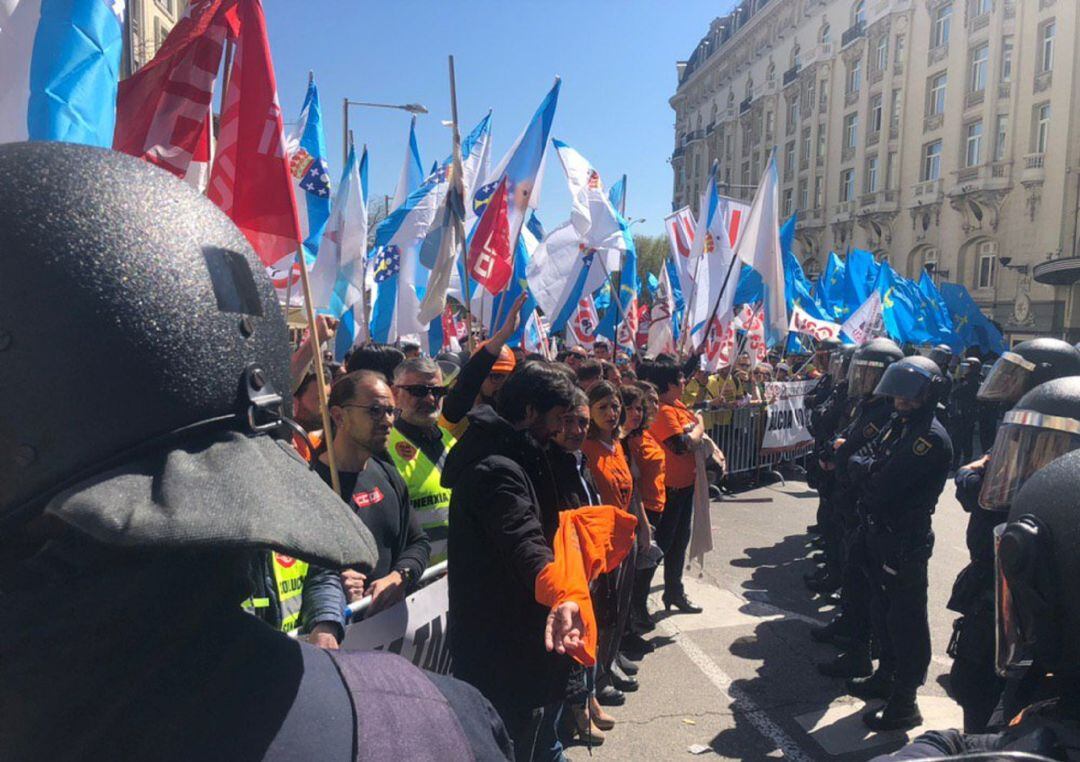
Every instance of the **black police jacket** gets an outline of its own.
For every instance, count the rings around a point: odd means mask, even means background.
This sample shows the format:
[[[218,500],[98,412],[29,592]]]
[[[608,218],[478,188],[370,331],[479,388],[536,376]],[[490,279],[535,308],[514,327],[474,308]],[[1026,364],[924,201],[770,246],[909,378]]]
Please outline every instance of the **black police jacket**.
[[[930,531],[931,518],[946,481],[952,458],[951,441],[943,425],[931,414],[924,413],[905,419],[896,414],[870,445],[868,454],[853,456],[849,462],[850,477],[860,485],[859,509],[870,531],[891,533],[909,540],[927,536]]]
[[[845,440],[838,448],[834,448],[830,458],[837,468],[838,474],[841,478],[847,477],[847,465],[851,457],[864,450],[877,436],[890,421],[893,414],[892,403],[886,398],[874,397],[857,402],[851,421],[836,437]]]

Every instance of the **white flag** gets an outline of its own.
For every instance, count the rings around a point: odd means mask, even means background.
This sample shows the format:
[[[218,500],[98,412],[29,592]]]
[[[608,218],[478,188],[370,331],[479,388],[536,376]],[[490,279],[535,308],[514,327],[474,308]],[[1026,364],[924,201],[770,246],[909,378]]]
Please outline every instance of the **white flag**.
[[[622,251],[626,248],[625,238],[616,213],[605,190],[599,174],[580,153],[562,141],[552,140],[564,169],[572,197],[571,222],[580,235],[582,243],[591,248]],[[609,270],[620,268],[620,261],[617,254],[613,259],[607,258]]]
[[[339,319],[358,299],[363,299],[368,230],[368,215],[362,186],[360,165],[368,160],[366,150],[358,163],[354,147],[350,147],[346,168],[332,205],[332,213],[320,244],[318,257],[310,272],[311,298],[316,309]]]
[[[646,351],[647,356],[654,357],[662,353],[674,354],[676,350],[673,324],[675,307],[672,289],[667,267],[662,265],[659,283],[651,310]]]
[[[779,238],[778,177],[774,152],[771,156],[746,219],[741,223],[738,241],[735,248],[739,259],[749,265],[761,275],[765,287],[765,309],[767,325],[782,340],[788,329],[783,261]]]
[[[795,303],[791,316],[789,331],[809,336],[817,341],[827,339],[840,340],[842,327],[837,323],[812,317]]]
[[[856,344],[861,345],[875,338],[884,334],[883,308],[880,295],[875,289],[867,299],[842,325],[842,329]]]

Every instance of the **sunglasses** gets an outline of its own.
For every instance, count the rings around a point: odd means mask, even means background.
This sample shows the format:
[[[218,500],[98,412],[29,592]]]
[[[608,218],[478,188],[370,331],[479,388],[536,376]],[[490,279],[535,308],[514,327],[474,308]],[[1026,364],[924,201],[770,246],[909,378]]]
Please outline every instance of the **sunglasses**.
[[[431,395],[437,400],[443,398],[449,393],[449,389],[445,386],[428,385],[418,384],[412,384],[408,385],[398,385],[399,388],[404,390],[414,397],[421,398]]]
[[[392,406],[386,406],[377,404],[373,405],[347,404],[340,406],[344,408],[355,408],[365,410],[373,420],[379,421],[388,416],[391,420],[395,420],[400,416],[401,410]]]

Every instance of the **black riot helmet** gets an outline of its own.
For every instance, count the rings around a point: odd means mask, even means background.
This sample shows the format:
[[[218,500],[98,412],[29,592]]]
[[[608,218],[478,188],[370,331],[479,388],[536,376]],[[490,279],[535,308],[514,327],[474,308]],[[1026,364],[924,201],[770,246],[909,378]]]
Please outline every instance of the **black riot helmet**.
[[[998,429],[979,495],[979,504],[983,509],[1006,512],[1014,497],[1027,479],[1050,462],[1069,451],[1080,448],[1080,375],[1053,380],[1039,385],[1023,396],[1005,416]]]
[[[1010,351],[1003,353],[993,366],[978,391],[978,400],[987,402],[1014,403],[1028,391],[1040,384],[1053,379],[1067,376],[1080,375],[1080,350],[1059,339],[1049,338],[1039,338],[1020,343]]]
[[[931,349],[927,356],[936,364],[943,374],[948,374],[953,355],[952,349],[948,345],[940,344]]]
[[[938,403],[946,391],[946,380],[938,365],[928,358],[920,356],[910,356],[893,363],[886,369],[874,391],[874,395],[893,397],[921,403],[924,408],[932,407]]]
[[[1077,496],[1080,492],[1080,451],[1073,451],[1058,458],[1033,475],[1019,491],[1008,514],[1008,524],[995,530],[997,569],[996,599],[997,619],[997,666],[1001,674],[1014,673],[1033,658],[1049,672],[1075,680],[1080,669],[1080,600],[1071,584],[1080,577],[1080,522],[1077,515]]]
[[[982,368],[982,363],[980,359],[975,357],[968,357],[961,360],[959,367],[959,373],[961,378],[972,376],[980,376]]]
[[[853,344],[845,344],[835,347],[831,352],[829,358],[828,373],[834,381],[838,381],[846,377],[851,359],[856,348]]]
[[[0,539],[42,513],[106,545],[167,548],[270,548],[333,566],[372,563],[377,556],[371,534],[286,442],[272,438],[290,409],[290,352],[286,326],[266,271],[242,233],[214,204],[175,177],[131,156],[86,146],[45,142],[0,144],[0,385],[17,404],[0,405]]]
[[[847,375],[848,393],[851,398],[866,397],[873,394],[887,368],[904,357],[902,349],[893,341],[884,337],[873,339],[855,350]]]

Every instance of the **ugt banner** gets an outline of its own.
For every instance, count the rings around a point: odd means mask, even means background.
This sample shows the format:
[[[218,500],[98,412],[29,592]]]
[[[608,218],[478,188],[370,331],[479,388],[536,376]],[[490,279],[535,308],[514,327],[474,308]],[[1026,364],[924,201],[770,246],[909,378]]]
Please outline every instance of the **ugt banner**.
[[[417,667],[440,674],[449,674],[450,658],[448,647],[448,583],[446,576],[423,588],[396,605],[369,618],[347,626],[341,648],[352,650],[385,650],[410,660]]]
[[[805,408],[805,395],[817,384],[816,380],[766,384],[765,395],[769,402],[766,428],[760,449],[764,452],[778,452],[794,449],[812,442],[813,438],[807,427],[807,412]]]

